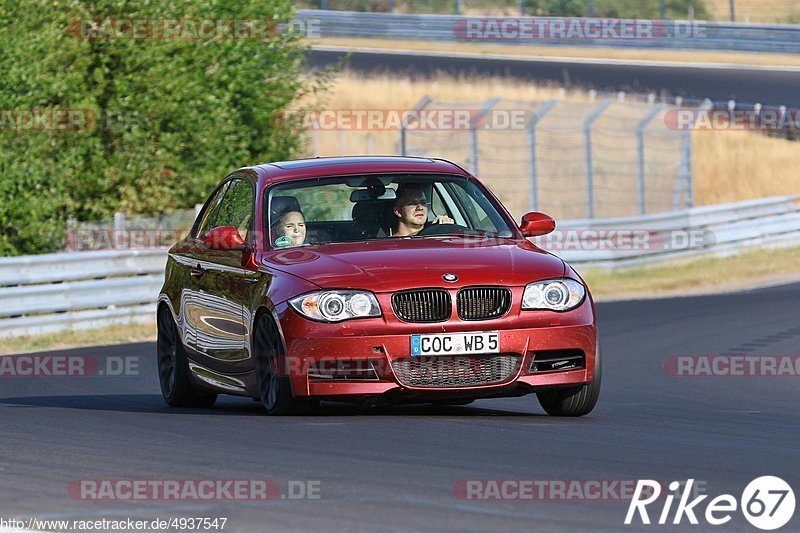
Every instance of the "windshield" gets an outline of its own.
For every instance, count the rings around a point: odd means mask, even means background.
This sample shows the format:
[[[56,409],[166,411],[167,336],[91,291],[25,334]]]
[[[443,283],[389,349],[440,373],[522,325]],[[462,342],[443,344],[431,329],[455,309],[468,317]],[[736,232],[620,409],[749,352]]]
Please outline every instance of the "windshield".
[[[509,224],[479,186],[465,178],[456,176],[403,174],[386,175],[349,176],[292,182],[272,188],[266,200],[265,217],[271,246],[279,248],[304,245],[400,238],[421,238],[450,235],[488,236],[498,238],[510,238],[515,235]]]

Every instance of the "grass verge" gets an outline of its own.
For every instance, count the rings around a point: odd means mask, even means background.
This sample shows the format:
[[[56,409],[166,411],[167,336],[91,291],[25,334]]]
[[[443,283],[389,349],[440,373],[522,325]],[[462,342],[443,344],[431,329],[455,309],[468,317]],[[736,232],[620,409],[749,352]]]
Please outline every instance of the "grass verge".
[[[142,324],[118,325],[109,327],[82,331],[76,331],[2,339],[0,343],[0,355],[65,349],[88,346],[95,346],[154,341],[156,340],[156,326],[154,322]]]
[[[631,297],[665,296],[683,294],[725,292],[774,283],[800,281],[800,247],[770,250],[754,250],[730,257],[708,258],[670,262],[655,266],[620,269],[605,271],[594,269],[579,270],[591,289],[593,295],[599,299],[623,299]]]

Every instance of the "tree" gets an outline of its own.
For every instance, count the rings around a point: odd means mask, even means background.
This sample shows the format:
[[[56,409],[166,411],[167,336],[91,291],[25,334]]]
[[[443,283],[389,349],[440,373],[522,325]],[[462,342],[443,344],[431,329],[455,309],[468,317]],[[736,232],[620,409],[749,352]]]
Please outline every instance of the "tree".
[[[317,90],[326,77],[303,77],[301,71],[306,52],[298,32],[279,31],[277,24],[293,17],[290,0],[254,0],[238,3],[173,0],[169,2],[142,2],[135,0],[31,0],[24,2],[1,0],[0,5],[0,163],[0,252],[3,256],[60,250],[67,217],[83,220],[110,218],[116,209],[133,214],[153,214],[202,202],[215,183],[239,166],[289,158],[299,148],[301,131],[274,126],[281,111],[308,92]]]

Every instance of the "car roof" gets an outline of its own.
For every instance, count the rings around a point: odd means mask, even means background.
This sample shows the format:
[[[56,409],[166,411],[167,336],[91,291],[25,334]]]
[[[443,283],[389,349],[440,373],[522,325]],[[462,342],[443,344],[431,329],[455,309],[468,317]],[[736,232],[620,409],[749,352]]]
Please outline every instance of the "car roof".
[[[421,157],[397,156],[347,156],[345,157],[320,157],[268,163],[251,167],[261,178],[270,183],[293,179],[311,178],[342,175],[380,173],[421,173],[469,175],[464,169],[455,164],[445,160]]]

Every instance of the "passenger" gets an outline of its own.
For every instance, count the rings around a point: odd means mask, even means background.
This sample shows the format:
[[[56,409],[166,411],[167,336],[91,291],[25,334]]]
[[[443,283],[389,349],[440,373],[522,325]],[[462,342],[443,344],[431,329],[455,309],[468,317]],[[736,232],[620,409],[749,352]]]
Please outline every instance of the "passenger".
[[[306,235],[306,228],[304,215],[301,211],[295,210],[291,210],[283,213],[278,217],[272,228],[272,233],[275,245],[279,247],[295,246],[300,245],[305,243]]]
[[[428,210],[429,204],[420,185],[412,184],[404,186],[399,186],[394,204],[393,214],[398,218],[397,228],[392,236],[399,237],[410,236],[415,235],[424,228],[428,220]],[[439,215],[430,223],[437,224],[453,224],[455,220],[445,215]]]

